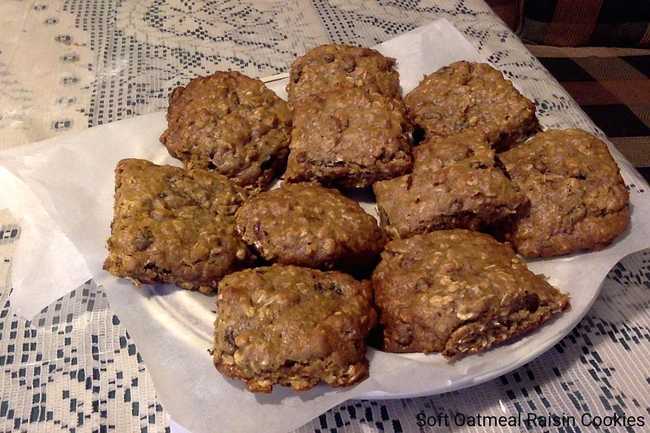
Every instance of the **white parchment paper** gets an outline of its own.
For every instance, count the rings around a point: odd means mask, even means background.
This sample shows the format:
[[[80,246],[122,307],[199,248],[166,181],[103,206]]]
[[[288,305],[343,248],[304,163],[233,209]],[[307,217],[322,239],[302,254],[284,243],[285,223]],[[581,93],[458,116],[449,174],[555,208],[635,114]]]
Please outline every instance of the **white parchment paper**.
[[[157,140],[165,125],[164,114],[157,113],[90,129],[80,134],[17,148],[0,154],[0,208],[7,208],[20,219],[23,230],[13,269],[12,306],[29,318],[54,300],[80,285],[93,275],[104,287],[112,307],[127,327],[146,363],[163,406],[179,424],[195,433],[221,432],[236,433],[275,433],[291,431],[346,399],[402,397],[437,393],[481,383],[526,363],[550,347],[569,331],[586,313],[598,294],[600,285],[606,273],[621,257],[650,245],[650,222],[642,218],[650,212],[650,203],[639,194],[632,194],[632,227],[611,246],[603,251],[529,263],[532,270],[547,275],[552,283],[571,295],[572,309],[532,334],[479,356],[472,356],[451,364],[436,355],[398,355],[369,350],[370,379],[350,389],[335,390],[322,386],[304,393],[295,393],[279,387],[270,395],[255,395],[245,391],[240,383],[223,378],[214,368],[207,350],[211,346],[214,298],[164,285],[147,285],[136,289],[127,281],[116,279],[101,270],[112,212],[114,183],[113,170],[118,160],[128,157],[146,158],[157,163],[179,164],[170,157]],[[408,92],[426,74],[459,59],[478,60],[476,50],[446,20],[440,20],[379,45],[381,51],[397,59],[403,90]],[[648,186],[629,164],[614,151],[627,183]],[[278,94],[284,95],[285,81],[269,84]]]

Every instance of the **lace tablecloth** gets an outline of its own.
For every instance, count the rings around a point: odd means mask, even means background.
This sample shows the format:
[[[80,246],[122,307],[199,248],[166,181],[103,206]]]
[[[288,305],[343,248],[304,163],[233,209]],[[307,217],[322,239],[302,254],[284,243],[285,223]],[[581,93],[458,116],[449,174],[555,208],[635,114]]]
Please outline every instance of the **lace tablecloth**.
[[[449,19],[476,47],[484,59],[500,69],[537,103],[540,119],[545,126],[575,126],[600,132],[509,30],[478,0],[399,1],[315,0],[5,0],[0,3],[0,149],[18,145],[165,108],[169,90],[197,75],[230,68],[260,77],[285,71],[294,57],[314,45],[330,41],[372,45],[441,17]],[[564,340],[534,362],[492,382],[466,390],[433,397],[386,401],[351,401],[329,411],[299,430],[303,432],[556,432],[644,432],[650,430],[650,266],[650,250],[627,257],[609,273],[599,300],[581,323]],[[0,211],[0,410],[0,431],[139,432],[170,431],[170,418],[156,398],[156,392],[136,345],[108,304],[102,291],[89,282],[51,305],[29,322],[15,315],[7,299],[10,290],[9,277],[14,247],[20,240],[20,228],[6,211]],[[647,194],[647,185],[629,185],[632,194]],[[515,415],[521,420],[515,427],[499,417]],[[536,423],[524,422],[534,416]]]

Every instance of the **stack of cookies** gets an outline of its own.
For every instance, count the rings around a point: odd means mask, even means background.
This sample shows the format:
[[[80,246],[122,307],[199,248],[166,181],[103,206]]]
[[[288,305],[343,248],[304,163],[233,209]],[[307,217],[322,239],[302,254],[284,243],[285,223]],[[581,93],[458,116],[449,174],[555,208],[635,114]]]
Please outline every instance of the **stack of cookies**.
[[[569,306],[569,297],[529,270],[518,254],[528,257],[546,257],[604,248],[626,229],[629,219],[628,195],[616,164],[601,140],[581,130],[548,130],[541,133],[534,106],[501,73],[486,65],[459,61],[427,76],[403,100],[394,61],[374,50],[342,45],[323,45],[298,58],[291,67],[287,103],[266,88],[262,82],[231,71],[195,79],[172,92],[162,144],[185,165],[184,169],[128,158],[117,165],[114,217],[104,269],[138,283],[169,283],[208,294],[218,292],[213,357],[217,369],[225,375],[243,380],[252,392],[270,392],[276,383],[304,391],[321,382],[334,386],[349,386],[367,377],[366,338],[374,328],[381,337],[377,349],[393,352],[434,352],[452,358],[482,351],[536,328]],[[375,192],[380,224],[348,195],[359,188]],[[284,181],[278,189],[269,187],[281,174]]]
[[[389,179],[409,172],[412,167],[410,135],[412,129],[406,113],[406,108],[400,97],[399,75],[394,68],[394,61],[371,49],[336,45],[324,45],[310,51],[295,61],[291,68],[287,90],[290,103],[294,111],[294,127],[290,146],[291,150],[285,179],[289,182],[318,182],[325,185],[347,188],[365,188],[380,180]]]

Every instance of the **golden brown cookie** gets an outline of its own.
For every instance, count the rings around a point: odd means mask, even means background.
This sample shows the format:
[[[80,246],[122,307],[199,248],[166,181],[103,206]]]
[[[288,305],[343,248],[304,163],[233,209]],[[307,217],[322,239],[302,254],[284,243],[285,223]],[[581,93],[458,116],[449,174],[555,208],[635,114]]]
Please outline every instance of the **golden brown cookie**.
[[[518,258],[507,244],[502,244],[485,234],[463,230],[445,230],[414,236],[408,239],[391,241],[387,245],[372,279],[383,332],[384,349],[391,352],[439,352],[448,357],[479,352],[538,327],[569,306],[568,297],[547,283],[545,279],[530,272],[523,261]]]
[[[251,269],[232,274],[223,279],[219,286],[213,357],[216,368],[225,375],[243,380],[251,392],[271,392],[273,385],[278,384],[289,386],[296,390],[307,390],[322,381],[334,387],[353,385],[368,376],[368,364],[364,339],[375,323],[376,314],[371,305],[371,288],[368,281],[360,282],[348,275],[333,271],[326,272],[293,266],[274,265],[270,267]]]
[[[285,179],[290,182],[316,181],[326,185],[353,188],[361,188],[369,186],[376,181],[390,178],[409,172],[412,166],[410,139],[411,127],[407,119],[403,103],[399,100],[357,88],[342,92],[336,91],[303,97],[294,103],[294,125],[290,148],[290,154]]]
[[[305,96],[326,92],[338,89],[342,92],[350,88],[366,88],[389,97],[400,97],[399,75],[394,68],[395,60],[385,57],[375,50],[339,44],[327,44],[312,49],[294,61],[291,67],[289,83],[287,89],[289,100],[293,101]]]
[[[317,268],[330,269],[335,267],[354,270],[374,263],[385,242],[385,238],[374,217],[368,214],[354,201],[346,197],[337,190],[325,188],[314,184],[283,184],[280,188],[260,193],[243,204],[236,213],[237,230],[245,242],[256,249],[261,257],[268,261]]]
[[[487,64],[458,61],[424,77],[420,84],[405,97],[405,104],[414,123],[425,131],[425,137],[446,137],[470,128],[476,128],[483,132],[496,150],[503,150],[524,139],[538,129],[538,122],[535,115],[535,105],[519,93],[510,81],[505,79],[501,73]]]
[[[215,290],[220,279],[226,274],[241,267],[250,257],[246,245],[235,235],[234,216],[236,210],[246,197],[245,191],[231,183],[228,179],[218,174],[199,169],[185,170],[170,166],[158,166],[148,161],[136,159],[120,160],[116,168],[115,201],[111,235],[107,242],[109,254],[104,264],[104,269],[117,276],[144,283],[174,283],[183,288],[209,293]]]
[[[495,164],[494,153],[483,134],[474,129],[444,138],[432,138],[414,148],[415,167],[412,173],[394,179],[378,182],[373,185],[383,228],[391,238],[404,238],[417,234],[439,229],[462,228],[481,230],[496,225],[511,218],[526,207],[527,200]]]
[[[291,130],[291,113],[286,103],[265,86],[260,80],[250,78],[240,73],[219,71],[209,76],[195,78],[184,87],[177,87],[171,95],[167,116],[168,127],[160,139],[171,155],[183,161],[188,168],[202,168],[212,170],[230,178],[240,186],[264,187],[285,167]]]
[[[630,219],[629,196],[617,165],[611,156],[605,143],[593,135],[578,129],[550,130],[539,133],[528,141],[499,156],[512,180],[530,200],[530,211],[519,219],[506,235],[520,254],[531,257],[544,257],[561,255],[584,250],[598,250],[608,245],[627,228]]]

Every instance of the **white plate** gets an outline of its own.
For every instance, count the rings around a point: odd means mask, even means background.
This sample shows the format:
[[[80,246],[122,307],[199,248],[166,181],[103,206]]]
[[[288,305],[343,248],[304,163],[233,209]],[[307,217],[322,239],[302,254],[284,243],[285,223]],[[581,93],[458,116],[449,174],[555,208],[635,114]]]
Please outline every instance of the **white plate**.
[[[113,200],[113,169],[118,160],[127,157],[145,158],[158,163],[175,163],[157,140],[165,125],[164,114],[156,113],[91,129],[74,136],[67,136],[0,154],[0,200],[22,219],[23,235],[15,255],[13,306],[27,312],[36,311],[93,275],[104,286],[110,302],[134,339],[152,377],[161,402],[174,419],[189,430],[198,433],[217,431],[233,433],[257,432],[262,424],[266,433],[284,432],[296,428],[341,402],[354,398],[393,398],[435,394],[474,385],[508,372],[540,355],[568,333],[586,313],[598,295],[601,282],[611,267],[623,256],[647,246],[650,230],[642,215],[648,215],[650,206],[644,195],[632,192],[632,228],[604,251],[530,263],[532,270],[548,276],[552,284],[571,295],[572,308],[535,332],[482,354],[451,363],[437,355],[398,355],[369,350],[370,379],[348,389],[334,389],[322,386],[300,394],[278,386],[271,395],[254,395],[244,390],[241,383],[226,379],[216,372],[207,351],[211,344],[214,299],[168,286],[144,286],[136,290],[129,282],[116,279],[100,270],[105,253],[104,244],[109,232]],[[478,56],[469,43],[446,21],[442,20],[384,44],[382,49],[397,58],[405,90],[413,86],[423,74],[460,58],[475,60]],[[624,160],[619,160],[626,182],[641,185],[646,184]],[[35,274],[48,276],[43,279],[34,279]]]

